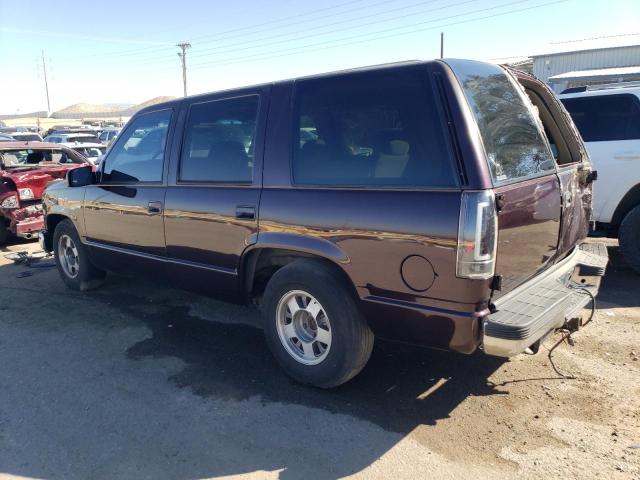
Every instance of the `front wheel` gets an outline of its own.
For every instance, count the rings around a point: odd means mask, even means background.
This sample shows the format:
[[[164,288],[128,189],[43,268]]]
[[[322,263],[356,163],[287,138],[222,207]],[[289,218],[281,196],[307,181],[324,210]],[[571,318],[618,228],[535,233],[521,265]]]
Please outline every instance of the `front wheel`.
[[[74,290],[83,291],[95,288],[101,285],[105,277],[106,272],[95,267],[89,260],[87,250],[80,240],[79,236],[74,226],[70,220],[63,220],[55,228],[53,241],[55,261],[60,275],[67,286]]]
[[[2,246],[6,244],[9,234],[9,233],[6,222],[4,219],[0,218],[0,246]]]
[[[619,240],[620,250],[625,260],[636,272],[640,273],[640,205],[632,209],[624,218],[620,225],[618,234]]]
[[[286,373],[299,382],[323,388],[335,387],[348,381],[363,369],[371,354],[374,337],[358,308],[345,280],[321,261],[309,260],[298,260],[278,270],[270,280],[264,293],[262,305],[266,340],[274,356]]]

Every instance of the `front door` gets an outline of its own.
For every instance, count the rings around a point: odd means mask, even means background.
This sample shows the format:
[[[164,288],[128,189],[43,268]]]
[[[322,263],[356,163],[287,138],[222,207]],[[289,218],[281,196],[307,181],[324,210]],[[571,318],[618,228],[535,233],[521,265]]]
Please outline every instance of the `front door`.
[[[159,260],[165,257],[164,227],[162,215],[166,188],[163,183],[165,149],[172,110],[164,109],[140,115],[132,121],[103,161],[98,184],[87,187],[84,205],[84,213],[86,240],[92,251],[92,256],[96,262],[111,270],[122,271],[142,270],[152,274],[159,268]]]
[[[256,241],[258,226],[257,216],[261,184],[262,147],[261,126],[264,116],[260,107],[266,99],[266,90],[253,90],[230,98],[218,95],[186,105],[186,118],[181,150],[172,168],[166,194],[164,218],[167,257],[172,266],[171,274],[177,285],[201,292],[233,298],[238,292],[239,262],[245,248]]]

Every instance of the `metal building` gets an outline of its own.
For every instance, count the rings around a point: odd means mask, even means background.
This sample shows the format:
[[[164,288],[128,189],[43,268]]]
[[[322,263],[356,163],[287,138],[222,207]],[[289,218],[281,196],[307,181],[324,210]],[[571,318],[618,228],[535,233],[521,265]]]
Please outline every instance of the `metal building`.
[[[634,34],[600,38],[553,44],[543,52],[530,56],[533,60],[533,74],[543,81],[547,83],[558,93],[567,88],[577,86],[628,81],[640,81],[640,35]]]

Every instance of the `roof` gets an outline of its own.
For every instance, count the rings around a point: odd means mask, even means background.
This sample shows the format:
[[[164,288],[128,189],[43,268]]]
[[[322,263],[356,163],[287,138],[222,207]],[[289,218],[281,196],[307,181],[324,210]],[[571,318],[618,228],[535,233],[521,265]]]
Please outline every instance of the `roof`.
[[[530,56],[534,58],[537,57],[582,51],[609,49],[636,46],[640,47],[640,33],[633,34],[624,34],[620,35],[596,37],[572,41],[551,43],[537,53]]]
[[[37,141],[18,141],[14,142],[0,142],[0,150],[7,150],[24,149],[26,148],[36,150],[43,150],[68,148],[63,145],[54,143],[41,142]]]
[[[607,79],[611,77],[622,78],[629,76],[640,76],[640,65],[636,66],[622,67],[615,67],[598,69],[574,71],[564,73],[549,77],[548,80],[552,82],[571,80],[588,79],[592,80]]]
[[[136,115],[155,110],[159,107],[164,108],[168,108],[181,102],[185,99],[192,100],[202,98],[206,98],[213,94],[224,94],[244,91],[253,89],[262,88],[273,85],[282,84],[299,80],[309,80],[347,74],[373,71],[390,69],[407,66],[427,64],[437,60],[431,60],[427,61],[421,60],[406,60],[400,61],[373,65],[346,69],[301,76],[276,81],[250,85],[241,86],[207,92],[186,97],[182,97],[163,102],[146,107],[136,112]]]
[[[65,143],[61,143],[61,145],[74,149],[79,148],[106,148],[106,145],[99,143],[71,143],[63,142]]]

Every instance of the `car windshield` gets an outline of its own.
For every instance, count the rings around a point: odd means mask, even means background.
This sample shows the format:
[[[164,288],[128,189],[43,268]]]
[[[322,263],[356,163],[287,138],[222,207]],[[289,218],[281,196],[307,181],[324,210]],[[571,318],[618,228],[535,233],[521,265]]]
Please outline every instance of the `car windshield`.
[[[7,169],[13,168],[36,167],[44,163],[67,164],[80,163],[79,161],[69,156],[62,150],[48,149],[17,149],[13,150],[8,150],[0,151],[0,168]]]
[[[22,141],[41,141],[41,137],[40,136],[36,134],[22,133],[15,133],[11,135],[17,140]]]
[[[71,143],[96,143],[97,139],[98,138],[94,136],[78,135],[70,135],[66,137],[65,141]]]
[[[105,148],[97,147],[82,147],[78,148],[74,148],[74,150],[80,153],[86,157],[96,157],[104,154],[105,152]]]

